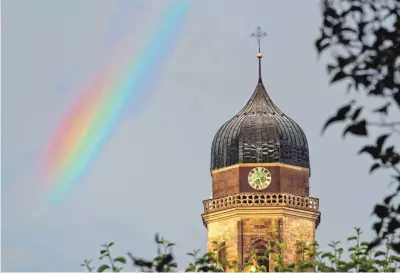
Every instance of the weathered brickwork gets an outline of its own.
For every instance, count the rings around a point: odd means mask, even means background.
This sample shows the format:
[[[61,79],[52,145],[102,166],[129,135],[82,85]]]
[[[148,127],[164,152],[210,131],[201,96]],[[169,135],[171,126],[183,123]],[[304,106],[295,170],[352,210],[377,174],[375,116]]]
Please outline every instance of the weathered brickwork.
[[[283,218],[279,217],[256,217],[252,218],[243,218],[244,225],[243,234],[243,260],[244,262],[248,261],[251,257],[252,252],[254,248],[255,243],[260,242],[268,248],[269,246],[269,241],[274,240],[274,241],[279,240],[279,224],[278,220]],[[271,255],[270,260],[270,268],[273,268],[272,257]]]
[[[272,177],[272,183],[265,189],[257,192],[281,192],[290,193],[302,196],[309,196],[309,173],[308,169],[280,164],[263,164],[270,172]],[[242,192],[256,192],[248,183],[248,174],[252,168],[261,165],[259,164],[254,164],[254,166],[238,165],[212,173],[213,198],[217,198]]]
[[[312,243],[315,239],[315,223],[316,222],[304,219],[300,219],[296,217],[290,216],[292,217],[285,217],[283,221],[283,234],[284,242],[287,246],[287,249],[285,251],[285,261],[290,262],[294,262],[297,260],[296,247],[296,241],[303,241],[307,243]]]
[[[233,219],[221,220],[221,221],[209,223],[207,227],[208,231],[208,244],[207,242],[208,251],[215,251],[215,247],[214,242],[218,244],[225,243],[226,247],[226,259],[231,262],[238,259],[239,255],[238,248],[239,243],[238,239],[238,226],[237,219]]]
[[[212,187],[213,193],[213,198],[216,198],[232,194],[239,193],[239,169],[237,168],[233,168],[224,171],[215,173],[212,175],[213,179]]]
[[[295,207],[283,204],[277,207],[272,204],[258,204],[254,206],[245,202],[243,206],[233,206],[228,199],[222,208],[217,210],[204,210],[203,219],[208,231],[208,250],[213,252],[216,246],[213,242],[220,244],[224,243],[226,259],[231,262],[236,260],[239,264],[239,268],[250,259],[253,250],[261,245],[268,248],[271,240],[284,242],[286,246],[282,253],[285,262],[296,262],[298,258],[296,251],[296,242],[301,240],[310,243],[314,241],[317,224],[320,214],[317,208],[313,210],[308,207],[304,208],[300,206]],[[277,163],[269,163],[267,164],[240,164],[212,172],[213,188],[213,199],[241,193],[255,192],[287,193],[299,196],[309,196],[309,169]],[[257,191],[250,187],[248,180],[248,175],[251,169],[260,165],[266,167],[271,174],[272,182],[265,190]],[[273,257],[270,257],[269,268],[273,269]],[[238,269],[233,269],[229,271],[238,271]]]
[[[309,196],[309,173],[308,169],[294,169],[289,167],[281,166],[280,169],[280,192],[290,193],[302,196]]]
[[[243,244],[244,248],[244,254],[250,254],[252,248],[251,246],[254,241],[261,239],[267,241],[273,239],[273,233],[277,227],[277,222],[278,218],[272,218],[257,217],[253,218],[243,218],[243,230],[244,240]],[[251,257],[245,256],[245,260]]]
[[[260,242],[269,248],[269,241],[274,240],[283,241],[288,247],[282,252],[285,262],[293,262],[297,261],[296,248],[296,242],[300,240],[313,243],[315,234],[315,222],[316,214],[312,217],[305,217],[297,216],[292,212],[290,216],[282,210],[278,211],[271,217],[271,212],[275,210],[274,208],[268,208],[269,214],[264,214],[261,210],[259,214],[250,213],[245,213],[241,216],[222,220],[213,220],[207,224],[208,234],[208,247],[209,251],[214,251],[212,242],[222,243],[226,243],[226,258],[230,261],[236,260],[240,265],[248,260],[251,256],[255,243]],[[270,269],[272,270],[274,266],[271,255],[270,260]],[[218,212],[222,216],[224,212]]]

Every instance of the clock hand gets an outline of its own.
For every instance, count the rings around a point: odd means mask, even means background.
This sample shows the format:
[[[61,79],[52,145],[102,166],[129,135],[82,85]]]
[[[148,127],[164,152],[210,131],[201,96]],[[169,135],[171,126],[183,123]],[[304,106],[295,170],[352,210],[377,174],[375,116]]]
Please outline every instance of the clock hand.
[[[255,175],[253,179],[254,183],[259,183],[256,181],[260,179],[259,178],[258,175]]]

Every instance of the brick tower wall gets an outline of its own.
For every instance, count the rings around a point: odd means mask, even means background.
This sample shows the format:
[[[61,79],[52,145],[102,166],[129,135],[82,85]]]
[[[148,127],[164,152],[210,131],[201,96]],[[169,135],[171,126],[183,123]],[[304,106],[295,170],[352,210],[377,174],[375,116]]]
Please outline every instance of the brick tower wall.
[[[208,240],[207,247],[210,252],[214,251],[215,247],[213,242],[217,242],[218,244],[225,243],[226,247],[226,258],[229,262],[238,261],[239,254],[238,247],[240,244],[240,239],[238,235],[238,220],[233,218],[231,219],[221,220],[221,221],[209,223],[207,228],[208,230]]]
[[[255,190],[248,184],[248,174],[253,167],[257,166],[265,166],[270,172],[272,176],[272,183],[265,189],[257,192],[281,192],[290,193],[302,196],[309,196],[309,170],[304,168],[296,167],[278,163],[272,163],[270,164],[265,164],[243,165],[238,164],[212,173],[213,184],[212,182],[213,199],[242,192],[255,192]]]
[[[253,247],[253,243],[258,240],[265,241],[268,248],[270,240],[275,240],[283,241],[286,245],[286,249],[282,252],[285,263],[292,262],[296,262],[298,258],[296,251],[296,242],[302,240],[308,243],[314,242],[315,236],[315,221],[308,219],[304,219],[294,216],[264,216],[260,215],[251,216],[244,218],[232,218],[209,223],[207,228],[208,230],[208,251],[213,251],[215,247],[212,242],[225,243],[226,247],[226,259],[231,262],[236,260],[239,264],[240,269],[242,266],[242,259],[244,263],[250,258]],[[273,269],[273,257],[270,257],[270,269]]]
[[[294,216],[289,217],[284,217],[283,224],[283,234],[284,242],[288,248],[285,251],[284,258],[286,262],[294,262],[297,260],[296,247],[296,241],[303,241],[307,243],[311,243],[315,241],[315,232],[316,228],[315,225],[315,221],[311,221],[307,219],[301,219]]]

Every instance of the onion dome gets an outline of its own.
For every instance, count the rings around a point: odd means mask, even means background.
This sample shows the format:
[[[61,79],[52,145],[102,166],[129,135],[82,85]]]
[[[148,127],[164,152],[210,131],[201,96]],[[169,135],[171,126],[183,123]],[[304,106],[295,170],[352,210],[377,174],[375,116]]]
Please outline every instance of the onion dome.
[[[301,128],[296,122],[286,115],[273,103],[264,86],[261,77],[261,59],[263,55],[259,52],[257,56],[259,60],[259,79],[255,90],[247,104],[240,110],[238,114],[223,124],[217,132],[212,142],[211,155],[211,171],[240,163],[282,163],[305,168],[310,168],[308,143],[305,134]]]

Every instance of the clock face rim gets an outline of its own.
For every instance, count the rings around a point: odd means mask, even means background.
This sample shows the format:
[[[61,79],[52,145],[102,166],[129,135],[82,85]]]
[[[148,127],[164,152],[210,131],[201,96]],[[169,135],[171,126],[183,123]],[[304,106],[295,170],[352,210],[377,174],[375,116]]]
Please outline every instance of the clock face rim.
[[[272,178],[271,172],[265,167],[254,167],[249,171],[248,178],[248,182],[251,187],[256,190],[260,191],[265,189],[271,184]],[[257,184],[253,181],[255,180],[259,180],[255,178],[255,177],[258,172],[258,177],[261,178],[260,176],[264,176],[265,178],[265,182],[259,181],[262,182]]]

